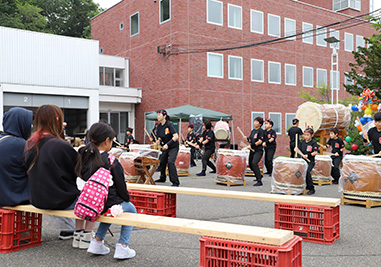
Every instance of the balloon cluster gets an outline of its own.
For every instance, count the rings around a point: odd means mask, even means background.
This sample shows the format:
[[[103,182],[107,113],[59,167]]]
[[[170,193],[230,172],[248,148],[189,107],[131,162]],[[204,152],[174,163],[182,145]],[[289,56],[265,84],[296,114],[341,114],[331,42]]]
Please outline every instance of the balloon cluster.
[[[346,136],[345,140],[348,144],[349,143],[352,141],[352,138],[349,136]],[[351,147],[354,151],[355,150],[358,148],[358,145],[356,144],[352,144]]]

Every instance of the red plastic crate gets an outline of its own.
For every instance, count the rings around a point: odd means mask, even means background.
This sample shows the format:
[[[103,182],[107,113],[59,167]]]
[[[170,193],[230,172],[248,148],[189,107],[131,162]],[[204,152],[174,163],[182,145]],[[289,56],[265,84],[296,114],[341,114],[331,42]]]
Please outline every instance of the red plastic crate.
[[[340,207],[338,206],[333,208],[329,207],[307,205],[280,203],[275,203],[275,229],[292,230],[297,235],[301,236],[304,242],[305,241],[326,244],[331,244],[340,238]]]
[[[135,206],[137,210],[137,213],[144,214],[162,216],[172,217],[176,217],[176,194],[170,193],[164,193],[144,191],[134,190],[128,190],[130,196],[130,200]]]
[[[228,267],[233,266],[248,267],[269,266],[292,267],[302,266],[302,238],[296,236],[291,240],[281,246],[267,245],[256,243],[202,236],[200,239],[200,267]]]
[[[16,211],[0,209],[0,253],[7,253],[27,248],[36,246],[41,245],[41,231],[42,215],[28,212]]]

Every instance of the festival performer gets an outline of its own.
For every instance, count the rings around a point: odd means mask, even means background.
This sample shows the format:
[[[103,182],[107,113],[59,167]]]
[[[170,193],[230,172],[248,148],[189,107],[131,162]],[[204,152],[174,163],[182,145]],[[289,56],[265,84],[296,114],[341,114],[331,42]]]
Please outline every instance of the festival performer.
[[[337,185],[340,177],[340,165],[341,161],[342,161],[344,148],[345,148],[343,140],[339,137],[339,132],[336,128],[332,128],[330,131],[330,138],[327,142],[325,148],[327,148],[331,147],[332,149],[332,154],[334,155],[331,155],[333,165],[331,169],[331,175],[333,179],[332,183]]]
[[[306,181],[307,195],[311,195],[315,193],[314,185],[312,180],[311,173],[312,170],[315,165],[315,157],[318,153],[318,146],[317,144],[312,138],[314,134],[314,130],[312,128],[308,127],[307,127],[304,132],[303,137],[304,140],[299,144],[297,148],[294,149],[296,153],[298,149],[299,150],[299,156],[301,156],[308,164],[307,172],[306,177]],[[300,155],[301,153],[303,156]]]
[[[134,143],[135,142],[134,138],[132,134],[133,133],[133,129],[131,128],[127,128],[126,130],[126,134],[125,138],[124,147],[127,149],[129,149],[129,145]]]
[[[193,131],[194,129],[194,125],[192,124],[191,123],[188,127],[188,133],[185,141],[185,145],[191,148],[191,162],[190,167],[195,167],[196,165],[194,158],[195,160],[195,154],[196,150],[195,146],[197,145],[197,140],[196,135]]]
[[[296,140],[295,137],[297,133],[299,135],[297,136],[302,136],[303,134],[302,130],[298,127],[299,125],[299,120],[296,118],[292,120],[293,127],[289,128],[287,132],[289,136],[290,140],[289,147],[290,145],[290,151],[291,155],[290,156],[291,158],[295,158],[295,145]]]
[[[136,213],[136,207],[130,202],[130,198],[125,181],[123,168],[117,158],[110,166],[109,156],[108,152],[112,146],[112,141],[115,136],[115,131],[107,124],[100,122],[92,125],[89,130],[87,135],[89,142],[87,145],[79,149],[78,160],[75,168],[77,175],[86,181],[101,167],[111,170],[111,180],[108,190],[108,194],[102,214],[115,205],[120,205],[120,212]],[[92,229],[95,223],[86,221],[86,226],[84,220],[76,220],[76,231],[73,242],[73,247],[88,248],[87,252],[97,255],[107,255],[111,249],[104,245],[104,239],[111,224],[107,223],[100,223],[94,238],[92,238]],[[135,257],[136,252],[128,247],[131,233],[134,227],[122,225],[119,240],[115,247],[114,259],[126,259]]]
[[[364,145],[369,145],[368,139],[372,144],[374,149],[374,154],[377,154],[379,158],[380,156],[381,158],[381,113],[379,112],[374,115],[374,119],[375,127],[370,128],[368,132],[363,134],[363,138]]]
[[[273,165],[273,160],[276,149],[276,141],[277,135],[275,131],[272,128],[274,124],[272,120],[270,118],[265,121],[265,134],[264,139],[263,146],[265,149],[265,164],[267,172],[266,174],[270,175],[271,176],[272,175]]]
[[[251,132],[249,137],[245,137],[248,143],[249,141],[251,148],[249,156],[249,166],[250,168],[254,173],[256,177],[257,182],[252,186],[261,186],[263,185],[262,180],[262,175],[258,164],[260,161],[263,155],[263,148],[262,144],[264,140],[264,134],[265,134],[262,128],[261,128],[263,124],[263,119],[260,117],[256,117],[254,120],[253,124],[254,128]]]
[[[210,173],[216,173],[216,168],[215,166],[210,160],[211,155],[215,152],[215,136],[213,131],[211,130],[212,126],[211,122],[207,119],[203,124],[203,131],[202,136],[198,142],[196,148],[199,149],[203,146],[205,146],[205,152],[202,158],[202,171],[199,173],[195,175],[200,176],[206,176],[206,171],[208,165],[212,170]]]
[[[165,110],[161,109],[157,111],[157,119],[159,123],[157,127],[157,145],[162,145],[162,152],[160,159],[160,178],[154,182],[160,182],[162,183],[166,181],[166,166],[168,163],[169,175],[170,181],[172,182],[172,186],[178,187],[180,183],[178,177],[177,171],[175,163],[179,149],[179,143],[178,141],[179,137],[172,122],[171,123],[170,118]]]

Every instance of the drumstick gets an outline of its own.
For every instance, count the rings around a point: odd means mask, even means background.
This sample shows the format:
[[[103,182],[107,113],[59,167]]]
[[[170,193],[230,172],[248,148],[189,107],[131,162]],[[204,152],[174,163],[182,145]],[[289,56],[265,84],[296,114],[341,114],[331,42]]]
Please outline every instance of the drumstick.
[[[246,139],[246,137],[242,131],[241,130],[239,126],[237,126],[238,131],[240,132],[242,136]]]
[[[303,157],[304,155],[300,150],[298,147],[298,137],[299,139],[298,134],[296,134],[295,145],[296,150],[297,154],[298,154]],[[309,162],[311,161],[307,158],[306,160]]]
[[[374,157],[378,157],[380,155],[376,154],[372,154],[374,155],[367,155],[367,157],[374,158]]]
[[[120,144],[120,143],[115,140],[112,141],[114,142],[120,147],[124,147],[124,146]]]
[[[320,144],[322,143],[316,142],[318,145],[324,148],[324,145]]]
[[[146,129],[145,127],[144,130],[148,137],[149,136],[150,136],[147,130]]]
[[[248,148],[250,151],[255,152],[255,150],[251,148],[251,147],[246,145],[242,140],[240,143],[240,147],[241,146],[245,148]]]
[[[364,133],[362,134],[366,133],[364,131],[363,125],[362,127],[361,120],[360,122],[358,115],[356,119],[356,120],[359,124],[361,128],[361,131]],[[369,141],[368,136],[366,139],[368,143],[370,143],[370,139]]]
[[[155,140],[155,142],[157,142],[157,138],[153,131],[151,129],[151,132]]]

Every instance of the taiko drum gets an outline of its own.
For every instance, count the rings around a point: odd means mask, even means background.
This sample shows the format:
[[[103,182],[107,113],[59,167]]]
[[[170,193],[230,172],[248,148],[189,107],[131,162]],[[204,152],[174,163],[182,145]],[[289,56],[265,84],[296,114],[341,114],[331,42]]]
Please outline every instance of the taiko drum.
[[[191,150],[189,147],[181,146],[178,153],[175,163],[175,165],[177,169],[178,174],[185,174],[189,175],[190,162],[191,154],[190,156]]]
[[[136,182],[140,175],[138,173],[134,165],[134,160],[138,155],[138,153],[130,152],[123,152],[119,158],[119,161],[123,168],[124,172],[125,180],[128,182]]]
[[[327,155],[316,155],[315,158],[315,165],[312,171],[311,170],[311,175],[313,180],[321,180],[330,181],[331,179],[331,174],[332,160],[331,156]]]
[[[231,179],[238,180],[243,180],[245,175],[246,163],[246,151],[237,150],[223,149],[218,149],[217,156],[216,166],[217,172],[217,178]]]

